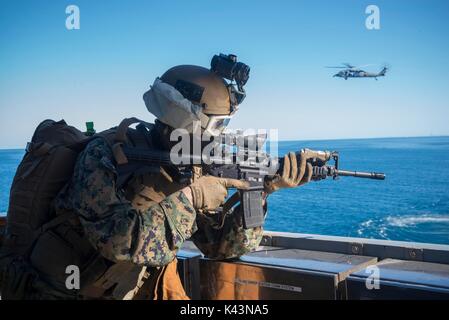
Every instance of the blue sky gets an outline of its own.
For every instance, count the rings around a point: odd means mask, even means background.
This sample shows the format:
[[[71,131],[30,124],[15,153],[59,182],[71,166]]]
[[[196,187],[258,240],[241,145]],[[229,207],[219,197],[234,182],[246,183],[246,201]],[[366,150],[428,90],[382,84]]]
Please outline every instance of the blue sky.
[[[449,36],[449,1],[354,1],[233,1],[110,1],[58,0],[20,1],[2,0],[0,8],[0,148],[22,147],[31,136],[37,124],[45,118],[63,119],[83,129],[85,121],[94,121],[98,131],[116,125],[123,117],[132,116],[153,120],[143,104],[142,95],[157,76],[173,65],[190,64],[209,66],[210,58],[218,52],[236,53],[241,60],[251,66],[251,77],[247,87],[247,97],[231,124],[232,128],[278,128],[280,139],[317,139],[436,135],[449,135]],[[356,65],[373,64],[368,71],[377,71],[386,62],[392,70],[378,81],[371,79],[348,79],[331,78],[334,71],[323,67],[348,62]],[[68,31],[65,27],[65,9],[70,3],[80,7],[81,29]],[[370,3],[380,7],[381,29],[373,31],[365,28],[365,9]]]

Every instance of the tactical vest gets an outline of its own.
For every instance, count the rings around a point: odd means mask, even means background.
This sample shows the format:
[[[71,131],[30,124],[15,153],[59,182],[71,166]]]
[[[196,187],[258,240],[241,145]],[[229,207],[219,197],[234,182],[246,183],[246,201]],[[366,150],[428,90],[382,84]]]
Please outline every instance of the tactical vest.
[[[75,128],[67,126],[65,122],[44,121],[37,129],[15,176],[11,190],[10,205],[8,212],[8,223],[4,241],[0,251],[0,290],[3,299],[57,299],[102,298],[109,297],[117,299],[133,298],[150,274],[155,274],[161,271],[156,268],[148,269],[129,262],[114,263],[102,257],[92,246],[85,237],[78,218],[73,211],[55,212],[51,205],[53,199],[70,178],[79,152],[94,138],[104,139],[110,145],[117,163],[123,163],[128,161],[121,148],[123,146],[156,149],[160,148],[154,138],[154,126],[134,118],[122,120],[120,125],[89,138]],[[133,208],[143,211],[185,186],[175,182],[161,166],[142,166],[119,175],[118,180]],[[70,283],[69,276],[73,270],[67,266],[76,266],[80,272],[80,289],[76,290],[76,282]],[[132,123],[139,123],[135,129],[128,128]],[[72,285],[74,290],[66,289]]]

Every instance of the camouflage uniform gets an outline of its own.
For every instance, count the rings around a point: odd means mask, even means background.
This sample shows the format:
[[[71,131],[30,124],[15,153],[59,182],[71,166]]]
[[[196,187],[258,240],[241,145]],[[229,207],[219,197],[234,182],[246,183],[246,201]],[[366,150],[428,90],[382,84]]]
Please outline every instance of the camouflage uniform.
[[[242,226],[242,219],[240,214],[227,215],[221,228],[216,225],[222,224],[217,217],[197,213],[190,202],[183,193],[179,191],[182,187],[174,187],[178,190],[165,197],[161,196],[160,201],[146,197],[144,192],[137,201],[129,196],[129,190],[116,190],[117,171],[111,149],[103,139],[94,139],[79,156],[72,179],[55,199],[55,211],[74,210],[78,215],[86,237],[96,250],[104,257],[114,262],[129,261],[139,265],[152,266],[164,266],[172,261],[185,240],[191,238],[206,257],[220,259],[238,257],[254,249],[259,245],[262,235],[262,227],[245,230]],[[152,187],[163,189],[163,184]],[[160,175],[154,179],[161,179]],[[151,204],[145,206],[141,203]]]

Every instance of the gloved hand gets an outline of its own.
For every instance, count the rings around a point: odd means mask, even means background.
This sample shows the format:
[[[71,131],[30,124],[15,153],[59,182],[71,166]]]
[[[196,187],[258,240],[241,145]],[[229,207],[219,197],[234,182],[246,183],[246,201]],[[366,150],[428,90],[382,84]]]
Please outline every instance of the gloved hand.
[[[192,203],[194,208],[202,210],[209,210],[208,211],[217,209],[224,201],[227,195],[227,189],[230,188],[246,189],[250,186],[247,182],[234,179],[220,178],[212,176],[202,176],[189,186],[192,192]]]
[[[266,193],[271,193],[283,188],[290,188],[302,185],[310,181],[313,173],[313,168],[311,164],[306,161],[315,158],[324,162],[324,163],[330,159],[330,152],[316,151],[308,149],[302,149],[300,153],[300,162],[298,167],[297,162],[297,158],[294,152],[290,152],[284,156],[284,162],[282,174],[276,174],[274,177],[266,178],[264,188]]]

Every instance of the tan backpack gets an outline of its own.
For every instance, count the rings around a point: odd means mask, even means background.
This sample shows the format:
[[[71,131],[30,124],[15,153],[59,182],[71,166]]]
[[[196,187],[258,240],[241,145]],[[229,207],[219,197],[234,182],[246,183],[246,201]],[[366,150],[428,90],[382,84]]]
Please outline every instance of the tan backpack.
[[[92,138],[87,136],[82,132],[74,127],[70,126],[63,120],[57,122],[52,120],[44,120],[36,129],[31,141],[27,145],[26,152],[16,172],[10,191],[10,199],[7,218],[7,225],[0,257],[10,254],[19,255],[25,254],[35,238],[42,230],[43,226],[54,218],[54,212],[52,212],[51,203],[54,198],[71,177],[78,154]]]
[[[24,157],[18,167],[11,187],[7,217],[7,224],[3,244],[0,249],[0,259],[11,254],[20,256],[25,254],[38,235],[68,218],[64,215],[56,217],[52,205],[52,201],[67,182],[71,178],[78,155],[92,139],[102,137],[112,147],[117,157],[124,157],[119,147],[125,142],[128,128],[132,124],[145,122],[135,118],[126,118],[118,126],[92,136],[88,136],[76,128],[68,125],[64,120],[56,121],[46,120],[39,124],[34,133],[31,142],[28,143]]]
[[[56,227],[75,214],[71,211],[57,216],[52,205],[53,200],[70,179],[73,173],[75,164],[80,153],[93,138],[103,138],[111,147],[117,162],[122,163],[127,161],[121,147],[126,142],[129,133],[133,145],[143,145],[148,146],[145,135],[135,130],[127,130],[131,124],[139,123],[149,130],[152,125],[135,118],[128,118],[122,121],[120,125],[92,136],[88,136],[79,130],[66,124],[64,120],[59,121],[45,120],[37,127],[31,141],[27,146],[26,153],[18,167],[11,187],[6,229],[3,236],[3,242],[0,236],[0,291],[3,291],[3,298],[10,299],[36,298],[30,291],[30,282],[36,287],[46,288],[41,290],[49,293],[52,297],[69,298],[72,294],[67,294],[48,284],[48,279],[44,282],[29,263],[30,255],[37,239],[47,231]],[[82,274],[82,279],[89,279],[102,270],[91,270]],[[132,167],[132,171],[119,176],[119,180],[133,174],[134,171],[139,172],[139,165]],[[74,252],[68,253],[70,257],[75,256]],[[100,266],[104,267],[100,260]]]

